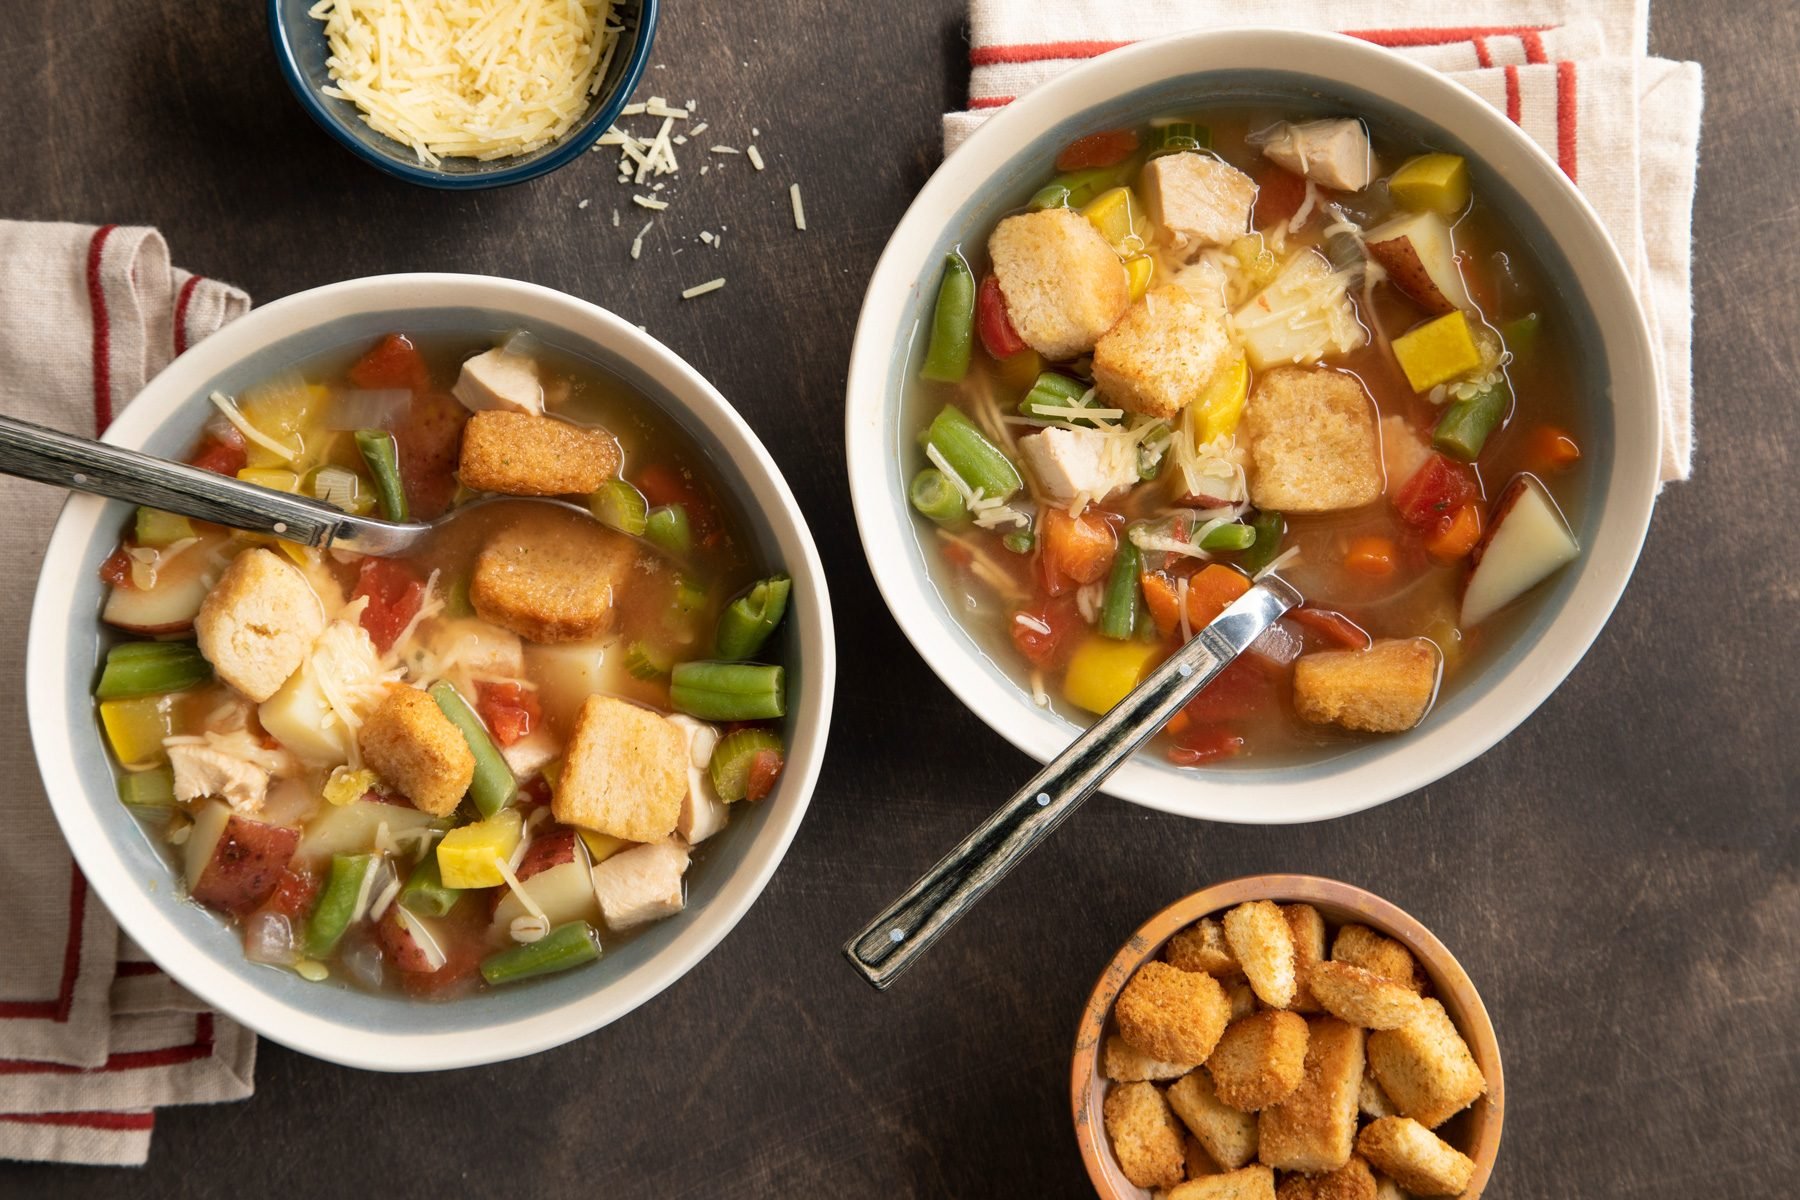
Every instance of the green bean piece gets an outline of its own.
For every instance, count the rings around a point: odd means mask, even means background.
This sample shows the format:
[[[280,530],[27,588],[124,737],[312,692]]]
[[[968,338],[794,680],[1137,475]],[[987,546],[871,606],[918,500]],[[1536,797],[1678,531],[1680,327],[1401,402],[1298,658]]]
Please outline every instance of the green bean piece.
[[[327,880],[307,924],[306,935],[306,952],[309,957],[322,960],[330,956],[355,916],[365,879],[374,866],[377,857],[373,854],[341,855],[333,856]]]
[[[941,382],[958,382],[965,376],[970,360],[974,335],[975,281],[968,265],[958,253],[952,252],[946,256],[943,276],[937,295],[929,344],[921,370],[924,379]]]
[[[678,711],[703,720],[733,721],[771,719],[785,715],[785,674],[782,666],[706,661],[695,661],[677,664],[671,672],[670,705]]]
[[[1016,529],[1004,535],[1002,542],[1006,549],[1017,554],[1028,554],[1035,548],[1036,540],[1034,533],[1028,529]]]
[[[514,946],[489,955],[480,964],[481,975],[489,984],[500,985],[565,970],[597,960],[602,955],[598,932],[587,921],[577,920],[556,927],[538,941]]]
[[[1098,407],[1091,395],[1092,385],[1055,371],[1045,371],[1040,374],[1018,408],[1019,414],[1036,419],[1067,423],[1073,425],[1092,427],[1095,423],[1088,418],[1072,417],[1054,410]]]
[[[410,519],[408,503],[400,470],[397,442],[393,434],[384,430],[370,429],[357,431],[354,436],[356,444],[371,472],[384,517],[390,521],[405,522]]]
[[[411,873],[395,901],[410,912],[423,916],[442,917],[448,914],[462,894],[461,890],[447,887],[443,884],[435,853],[427,853]]]
[[[445,614],[452,618],[467,618],[475,615],[470,593],[470,576],[465,574],[457,576],[449,585],[445,603]]]
[[[120,801],[142,817],[157,817],[166,820],[175,803],[172,769],[165,765],[146,771],[125,773],[119,777],[117,786]]]
[[[1285,521],[1280,513],[1272,511],[1261,511],[1251,523],[1256,539],[1239,560],[1239,565],[1245,570],[1253,574],[1265,567],[1277,557],[1286,529]]]
[[[632,536],[645,536],[649,509],[646,498],[634,485],[622,479],[614,479],[605,483],[589,497],[589,510],[601,523]]]
[[[1467,398],[1456,400],[1447,405],[1434,430],[1433,443],[1435,448],[1453,458],[1472,463],[1478,458],[1487,439],[1501,424],[1511,406],[1511,392],[1503,380]]]
[[[686,508],[678,503],[647,510],[644,536],[654,544],[671,554],[686,555],[691,551],[692,543],[691,526]]]
[[[721,738],[714,748],[708,769],[715,790],[722,801],[732,803],[746,798],[751,771],[758,755],[770,752],[780,755],[784,749],[781,737],[770,729],[752,727],[737,730]]]
[[[926,436],[927,442],[970,490],[979,489],[984,497],[1007,500],[1024,485],[1015,465],[981,431],[967,415],[953,405],[947,405],[929,425]]]
[[[1102,636],[1118,640],[1128,640],[1136,629],[1142,604],[1140,574],[1141,555],[1138,547],[1128,539],[1120,539],[1105,590],[1103,604],[1097,627]]]
[[[193,642],[123,642],[109,648],[95,696],[101,700],[120,699],[187,690],[212,679],[213,670]]]
[[[662,649],[643,641],[633,641],[626,650],[626,671],[635,678],[646,680],[668,679],[673,665],[673,656]]]
[[[1199,151],[1211,149],[1211,133],[1209,127],[1185,121],[1172,121],[1151,128],[1149,142],[1149,157],[1188,151]]]
[[[1200,549],[1211,551],[1240,551],[1250,549],[1257,541],[1257,531],[1253,526],[1240,523],[1234,523],[1216,527],[1207,533],[1200,543]]]
[[[1540,314],[1532,312],[1502,324],[1499,329],[1505,349],[1511,352],[1516,360],[1523,362],[1531,357],[1542,324]]]
[[[1027,206],[1034,211],[1055,208],[1080,208],[1102,192],[1122,182],[1128,171],[1131,160],[1127,159],[1125,163],[1113,166],[1086,169],[1061,175],[1032,196]]]
[[[509,804],[517,790],[516,780],[477,714],[449,682],[440,680],[429,689],[429,693],[439,707],[463,735],[475,758],[475,770],[468,794],[482,818],[491,817]]]
[[[913,507],[924,516],[941,525],[958,523],[967,514],[961,495],[945,475],[934,467],[926,467],[914,476],[908,490],[909,500]]]
[[[187,517],[148,507],[138,507],[135,520],[135,540],[138,545],[156,548],[163,548],[196,535],[192,522]]]
[[[715,654],[722,661],[751,659],[763,648],[784,616],[792,585],[790,576],[778,574],[753,584],[747,592],[730,603],[720,615],[715,638]]]

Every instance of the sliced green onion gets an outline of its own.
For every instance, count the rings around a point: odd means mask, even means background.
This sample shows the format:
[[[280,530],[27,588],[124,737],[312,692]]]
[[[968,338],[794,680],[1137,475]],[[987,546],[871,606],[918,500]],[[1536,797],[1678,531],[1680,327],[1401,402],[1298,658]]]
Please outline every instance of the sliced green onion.
[[[1161,155],[1186,151],[1199,151],[1211,149],[1211,132],[1209,127],[1186,121],[1171,121],[1151,128],[1149,142],[1149,157],[1156,157]]]
[[[785,715],[785,675],[783,667],[757,664],[698,661],[679,664],[671,672],[670,705],[678,711],[703,720],[731,721],[771,719]]]
[[[333,856],[327,880],[307,924],[306,939],[306,955],[316,959],[328,958],[356,916],[367,876],[375,866],[376,858],[373,854],[341,855]]]
[[[720,799],[728,803],[746,799],[751,770],[758,755],[766,752],[783,753],[782,738],[772,730],[752,727],[735,731],[718,740],[709,763],[709,772],[714,788]]]
[[[1255,544],[1258,536],[1257,531],[1253,526],[1240,523],[1234,523],[1215,527],[1207,533],[1200,543],[1200,548],[1209,551],[1240,551],[1248,549]]]
[[[597,960],[602,952],[598,933],[587,921],[576,920],[559,926],[537,941],[504,949],[484,959],[480,965],[481,974],[489,984],[500,985],[565,970]]]
[[[654,544],[671,554],[685,555],[690,552],[692,544],[691,526],[686,509],[680,503],[650,509],[646,516],[644,536]]]
[[[1140,575],[1141,556],[1138,547],[1127,538],[1120,540],[1105,590],[1102,608],[1097,627],[1101,635],[1118,640],[1128,640],[1136,629],[1142,605]]]
[[[645,535],[649,508],[647,500],[637,488],[623,479],[614,479],[605,483],[591,495],[589,502],[590,512],[603,524],[632,536]]]
[[[355,442],[371,472],[384,517],[390,521],[403,522],[410,520],[409,508],[400,470],[397,442],[393,434],[384,430],[368,429],[357,431],[354,436]]]
[[[1434,447],[1453,458],[1472,463],[1478,458],[1487,439],[1501,424],[1511,406],[1512,393],[1504,381],[1500,381],[1470,397],[1454,401],[1448,405],[1436,425],[1433,436]]]
[[[979,489],[984,497],[1005,501],[1024,485],[1016,468],[1003,452],[988,439],[967,415],[953,405],[946,405],[926,430],[926,443],[943,461],[939,467],[948,466],[969,489]]]
[[[1036,538],[1032,531],[1028,529],[1016,529],[1004,535],[1002,542],[1006,549],[1017,554],[1028,554],[1035,548]]]
[[[730,603],[721,614],[715,636],[715,653],[721,660],[738,660],[752,658],[762,649],[785,614],[792,584],[788,575],[779,574],[753,584],[747,592]]]
[[[627,648],[625,665],[628,673],[635,678],[642,680],[658,680],[668,678],[673,666],[673,655],[644,641],[633,641]]]
[[[413,870],[395,901],[411,912],[424,916],[442,917],[448,914],[462,894],[460,890],[446,887],[443,883],[435,854],[428,853]]]
[[[1239,561],[1241,567],[1252,574],[1264,568],[1277,557],[1286,529],[1285,520],[1279,512],[1263,511],[1250,523],[1255,533],[1255,540]]]
[[[197,535],[192,524],[187,517],[148,507],[140,507],[137,511],[135,523],[135,540],[138,545],[160,549]]]
[[[938,524],[947,525],[960,521],[965,515],[966,509],[961,495],[945,475],[935,467],[926,467],[915,475],[908,489],[909,501],[918,512]]]
[[[214,671],[193,642],[123,642],[109,648],[95,696],[101,700],[123,699],[186,690],[210,680]]]
[[[958,382],[966,375],[972,351],[976,283],[968,265],[958,253],[952,252],[946,257],[933,315],[932,330],[921,373],[924,379],[941,382]]]
[[[439,707],[463,735],[475,758],[475,770],[468,794],[482,818],[490,817],[506,807],[517,791],[516,780],[477,714],[448,681],[438,681],[428,691]]]

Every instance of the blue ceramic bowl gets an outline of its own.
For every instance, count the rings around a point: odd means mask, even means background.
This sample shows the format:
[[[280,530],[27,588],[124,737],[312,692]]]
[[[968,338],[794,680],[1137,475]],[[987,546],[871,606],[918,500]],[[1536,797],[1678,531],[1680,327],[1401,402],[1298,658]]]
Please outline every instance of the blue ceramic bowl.
[[[268,9],[271,37],[284,78],[306,112],[337,141],[374,168],[416,185],[453,190],[492,188],[520,182],[554,171],[588,150],[616,120],[638,84],[647,63],[659,16],[660,0],[620,0],[614,16],[624,27],[600,88],[593,97],[585,118],[560,139],[526,155],[490,161],[448,157],[436,168],[420,163],[412,149],[368,127],[354,103],[325,96],[320,90],[331,82],[326,66],[329,51],[322,23],[307,14],[317,0],[269,0]]]

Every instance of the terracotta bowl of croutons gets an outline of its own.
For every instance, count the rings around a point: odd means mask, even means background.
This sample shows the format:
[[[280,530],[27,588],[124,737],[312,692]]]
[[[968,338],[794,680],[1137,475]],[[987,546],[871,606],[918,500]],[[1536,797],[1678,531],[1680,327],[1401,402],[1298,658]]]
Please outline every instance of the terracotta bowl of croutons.
[[[1347,883],[1305,875],[1257,875],[1212,885],[1162,910],[1135,932],[1103,971],[1085,1007],[1076,1037],[1070,1088],[1076,1137],[1097,1193],[1120,1200],[1399,1200],[1407,1195],[1480,1197],[1492,1173],[1504,1115],[1503,1069],[1492,1023],[1469,976],[1446,947],[1420,922],[1384,899]]]

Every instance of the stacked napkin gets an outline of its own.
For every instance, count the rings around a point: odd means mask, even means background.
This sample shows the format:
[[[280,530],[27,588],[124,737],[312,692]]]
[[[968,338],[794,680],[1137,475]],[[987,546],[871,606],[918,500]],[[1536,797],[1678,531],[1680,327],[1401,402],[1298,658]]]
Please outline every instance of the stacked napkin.
[[[0,924],[0,1151],[0,1157],[121,1166],[145,1161],[157,1106],[239,1099],[252,1094],[255,1036],[211,1012],[157,969],[119,930],[72,860],[47,804],[27,730],[24,684],[25,628],[44,548],[64,495],[52,488],[0,477],[0,562],[0,608],[14,624],[0,644],[0,761],[10,782],[0,795],[0,894],[8,914]],[[249,298],[238,289],[173,268],[165,242],[155,229],[0,221],[0,412],[87,436],[102,434],[115,413],[179,352],[249,309]]]
[[[1249,25],[1299,27],[1342,32],[1398,51],[1441,70],[1501,110],[1552,155],[1593,204],[1632,272],[1663,370],[1663,481],[1687,479],[1692,470],[1691,367],[1691,217],[1703,100],[1700,66],[1647,57],[1649,0],[1467,0],[1451,7],[1433,0],[1177,0],[970,0],[970,109],[944,117],[945,151],[954,150],[982,121],[1023,93],[1073,66],[1130,42],[1201,28]]]

